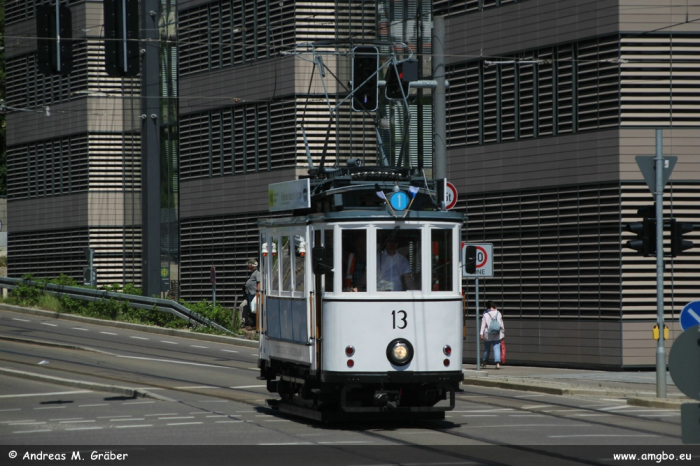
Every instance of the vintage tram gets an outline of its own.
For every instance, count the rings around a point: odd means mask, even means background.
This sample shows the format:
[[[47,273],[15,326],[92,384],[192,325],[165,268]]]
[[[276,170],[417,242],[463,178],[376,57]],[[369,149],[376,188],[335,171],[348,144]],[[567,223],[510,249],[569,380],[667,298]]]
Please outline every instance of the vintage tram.
[[[460,235],[464,215],[444,210],[439,181],[428,180],[414,169],[352,166],[328,170],[293,182],[270,185],[270,211],[292,209],[294,216],[268,218],[259,220],[262,282],[258,311],[260,379],[267,381],[268,391],[278,393],[280,398],[269,403],[281,411],[321,420],[364,418],[373,416],[443,419],[446,411],[453,409],[462,374],[463,300],[461,292]]]

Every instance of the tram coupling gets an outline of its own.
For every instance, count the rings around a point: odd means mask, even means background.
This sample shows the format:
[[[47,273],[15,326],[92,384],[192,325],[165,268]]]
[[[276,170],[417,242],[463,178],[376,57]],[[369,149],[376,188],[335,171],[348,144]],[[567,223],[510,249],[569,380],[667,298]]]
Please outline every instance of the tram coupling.
[[[374,393],[373,400],[376,407],[383,408],[384,411],[390,411],[395,409],[399,407],[400,402],[400,398],[401,394],[399,390],[379,390]]]

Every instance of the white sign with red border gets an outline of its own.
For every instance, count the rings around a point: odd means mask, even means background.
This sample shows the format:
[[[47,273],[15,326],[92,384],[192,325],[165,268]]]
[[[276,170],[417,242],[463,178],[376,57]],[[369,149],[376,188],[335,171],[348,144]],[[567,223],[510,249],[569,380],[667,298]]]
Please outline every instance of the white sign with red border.
[[[445,206],[446,210],[451,210],[456,204],[458,199],[458,195],[456,187],[452,183],[445,181],[444,196]]]
[[[476,246],[476,268],[475,273],[471,274],[466,272],[466,268],[463,269],[463,277],[471,277],[476,278],[489,277],[493,277],[494,270],[493,265],[493,244],[489,243],[482,244],[470,243],[463,243],[461,253],[463,268],[466,263],[466,246]]]

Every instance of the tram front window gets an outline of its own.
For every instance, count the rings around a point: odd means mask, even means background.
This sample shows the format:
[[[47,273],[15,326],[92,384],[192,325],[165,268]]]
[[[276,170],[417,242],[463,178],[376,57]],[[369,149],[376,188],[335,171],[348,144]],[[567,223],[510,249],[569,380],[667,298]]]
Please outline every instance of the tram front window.
[[[367,235],[366,230],[342,230],[343,269],[343,291],[348,292],[367,292]]]
[[[397,291],[420,290],[421,286],[420,274],[421,270],[421,230],[395,230],[378,230],[377,235],[377,291]]]

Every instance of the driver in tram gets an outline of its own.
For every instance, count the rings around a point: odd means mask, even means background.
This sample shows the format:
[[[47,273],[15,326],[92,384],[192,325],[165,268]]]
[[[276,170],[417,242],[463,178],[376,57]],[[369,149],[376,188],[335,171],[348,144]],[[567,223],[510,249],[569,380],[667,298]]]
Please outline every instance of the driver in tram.
[[[413,283],[411,266],[407,258],[398,252],[399,241],[396,235],[394,234],[386,240],[384,249],[377,254],[377,291],[403,291],[414,288]]]

